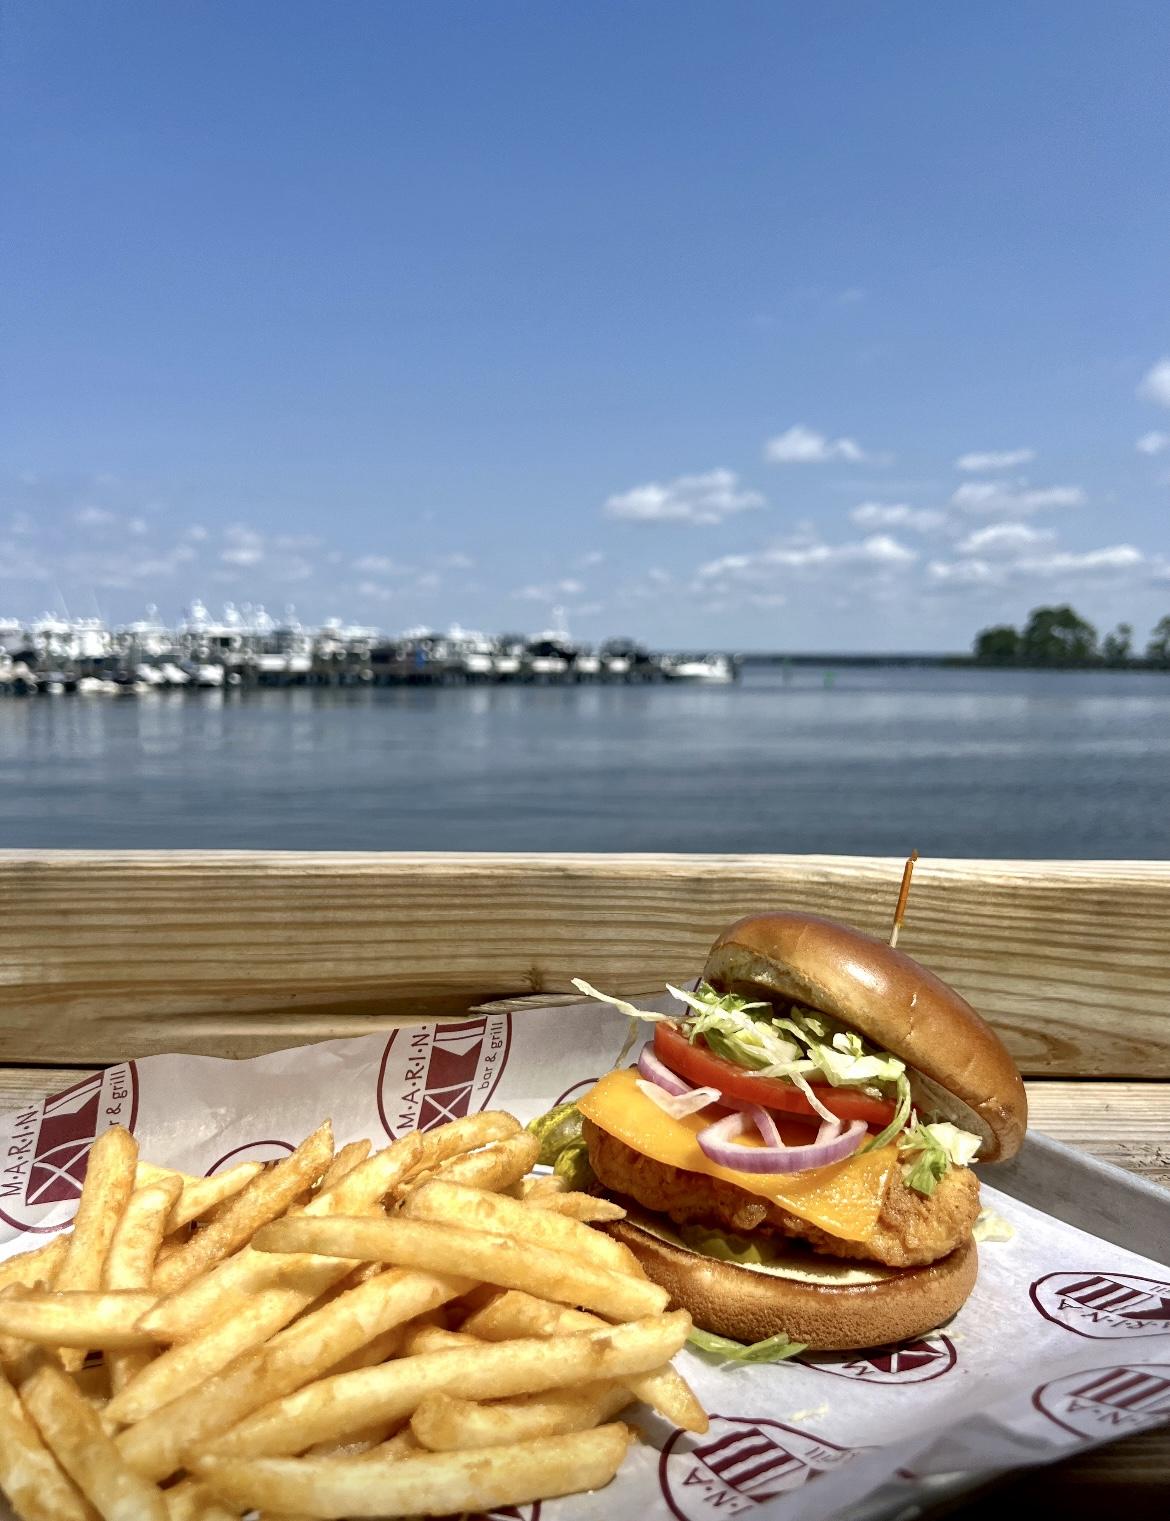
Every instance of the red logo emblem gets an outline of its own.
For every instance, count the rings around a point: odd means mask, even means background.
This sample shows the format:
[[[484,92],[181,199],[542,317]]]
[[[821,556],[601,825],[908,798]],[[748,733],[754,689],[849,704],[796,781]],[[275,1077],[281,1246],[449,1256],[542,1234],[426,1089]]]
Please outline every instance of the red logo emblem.
[[[1099,1339],[1134,1337],[1164,1334],[1170,1326],[1170,1283],[1139,1276],[1110,1273],[1066,1273],[1050,1273],[1032,1284],[1029,1296],[1039,1313],[1050,1321],[1086,1338]]]
[[[713,1416],[708,1433],[700,1439],[676,1430],[662,1448],[659,1467],[660,1485],[670,1510],[681,1521],[705,1521],[714,1516],[734,1517],[800,1485],[855,1456],[855,1450],[843,1449],[807,1431],[798,1430],[770,1420]]]
[[[488,1107],[508,1060],[511,1034],[510,1015],[498,1014],[477,1019],[408,1028],[390,1034],[379,1069],[378,1108],[383,1127],[391,1140],[412,1130],[425,1131]]]
[[[930,1381],[944,1376],[957,1365],[957,1353],[954,1343],[946,1336],[941,1334],[889,1347],[873,1350],[863,1355],[851,1352],[820,1354],[802,1357],[800,1361],[806,1366],[837,1376],[870,1383],[913,1383]]]
[[[130,1061],[95,1073],[42,1103],[0,1119],[0,1219],[18,1230],[53,1231],[71,1223],[84,1181],[90,1146],[99,1134],[119,1123],[133,1132],[137,1118],[138,1084],[136,1065]]]
[[[206,1170],[205,1176],[210,1177],[229,1170],[239,1164],[246,1162],[259,1162],[264,1163],[281,1160],[296,1149],[292,1144],[279,1139],[268,1139],[245,1144],[235,1148],[222,1156]]]
[[[1073,1434],[1093,1440],[1111,1440],[1157,1424],[1170,1418],[1170,1365],[1139,1365],[1081,1371],[1038,1387],[1033,1396],[1033,1405],[1055,1423]]]

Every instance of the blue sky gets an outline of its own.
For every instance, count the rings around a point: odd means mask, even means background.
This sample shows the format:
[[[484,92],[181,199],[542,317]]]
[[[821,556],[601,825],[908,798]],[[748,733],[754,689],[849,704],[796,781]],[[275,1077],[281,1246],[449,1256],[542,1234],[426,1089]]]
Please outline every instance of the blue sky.
[[[978,626],[1068,599],[1104,626],[1129,617],[1140,637],[1170,606],[1170,117],[1165,109],[1170,8],[1161,3],[828,3],[368,4],[7,0],[0,39],[5,362],[0,440],[0,614],[59,608],[125,620],[153,601],[169,617],[194,597],[375,622],[540,629],[559,605],[582,639],[627,632],[656,644],[792,648],[964,648]]]

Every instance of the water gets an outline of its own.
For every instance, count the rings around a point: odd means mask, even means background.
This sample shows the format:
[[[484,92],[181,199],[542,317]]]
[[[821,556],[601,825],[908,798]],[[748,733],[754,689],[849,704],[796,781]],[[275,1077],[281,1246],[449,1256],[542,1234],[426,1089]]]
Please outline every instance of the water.
[[[41,698],[0,700],[0,843],[10,847],[906,853],[974,857],[1157,858],[1170,856],[1170,675],[841,668],[830,686],[819,669],[749,669],[738,686],[295,690],[240,694],[155,694],[138,698]]]

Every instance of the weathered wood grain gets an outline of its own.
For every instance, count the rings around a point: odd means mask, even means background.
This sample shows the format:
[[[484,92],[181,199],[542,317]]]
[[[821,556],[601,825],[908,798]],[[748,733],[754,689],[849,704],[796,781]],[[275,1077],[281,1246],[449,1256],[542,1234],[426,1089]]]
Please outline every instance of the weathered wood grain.
[[[712,936],[739,914],[784,905],[826,914],[886,933],[902,864],[891,859],[818,857],[323,855],[316,854],[0,852],[0,1060],[37,1062],[98,1061],[165,1050],[200,1050],[239,1055],[310,1040],[362,1033],[391,1016],[452,1014],[488,997],[565,990],[574,973],[606,986],[645,992],[698,969]],[[1001,1030],[1023,1070],[1034,1075],[1170,1076],[1170,864],[926,861],[917,870],[901,945],[952,982]]]

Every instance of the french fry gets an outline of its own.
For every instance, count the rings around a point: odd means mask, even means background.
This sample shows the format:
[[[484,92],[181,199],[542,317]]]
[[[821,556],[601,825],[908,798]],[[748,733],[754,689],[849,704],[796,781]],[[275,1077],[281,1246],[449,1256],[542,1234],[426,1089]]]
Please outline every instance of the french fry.
[[[225,1204],[243,1190],[264,1168],[261,1162],[247,1161],[239,1163],[225,1172],[208,1177],[189,1178],[179,1173],[181,1192],[172,1210],[167,1225],[168,1234],[208,1214],[212,1209]]]
[[[352,1259],[381,1261],[424,1271],[443,1272],[455,1261],[467,1275],[507,1288],[517,1288],[570,1305],[585,1305],[613,1319],[632,1319],[664,1309],[670,1296],[658,1285],[575,1260],[564,1252],[484,1231],[397,1216],[389,1221],[339,1217],[317,1220],[298,1215],[265,1226],[253,1239],[257,1249],[275,1252],[316,1252],[328,1255],[348,1254]]]
[[[403,1352],[407,1357],[424,1353],[485,1344],[482,1340],[462,1332],[453,1332],[444,1328],[426,1325],[409,1326],[404,1339]]]
[[[448,1159],[520,1133],[522,1128],[513,1115],[500,1111],[482,1111],[450,1122],[419,1135],[424,1147],[418,1165],[419,1169],[436,1167]]]
[[[61,1234],[55,1237],[36,1249],[13,1256],[0,1263],[0,1290],[11,1283],[31,1287],[39,1286],[53,1287],[56,1273],[65,1256],[69,1240],[68,1235]]]
[[[186,1284],[229,1255],[250,1238],[257,1228],[279,1216],[304,1188],[311,1186],[329,1165],[333,1152],[331,1124],[327,1121],[272,1169],[257,1175],[231,1201],[222,1215],[195,1235],[161,1265],[155,1275],[155,1288],[161,1293],[170,1293]]]
[[[377,1365],[399,1354],[403,1344],[403,1332],[401,1327],[394,1327],[371,1338],[366,1344],[327,1367],[322,1376],[331,1376],[364,1367]]]
[[[305,1306],[348,1272],[353,1263],[337,1264],[337,1275],[331,1278],[320,1259],[279,1263],[248,1245],[165,1299],[151,1318],[149,1328],[168,1341],[190,1337],[270,1286],[292,1282],[303,1268],[320,1268],[326,1281],[305,1301]],[[412,1133],[360,1163],[335,1184],[323,1190],[306,1206],[305,1215],[312,1217],[327,1213],[359,1214],[381,1200],[417,1162],[423,1148],[419,1137]]]
[[[526,1131],[494,1142],[477,1151],[453,1157],[439,1165],[435,1172],[436,1177],[489,1191],[498,1191],[513,1185],[529,1172],[539,1155],[539,1142]]]
[[[182,1192],[182,1180],[171,1176],[138,1189],[132,1194],[112,1239],[104,1268],[103,1283],[107,1290],[148,1289],[170,1212]],[[140,1350],[109,1351],[106,1359],[111,1390],[116,1393],[151,1360],[151,1351]]]
[[[91,1291],[100,1288],[105,1260],[113,1234],[134,1188],[137,1153],[137,1144],[130,1132],[120,1126],[114,1126],[97,1137],[90,1149],[85,1177],[71,1235],[67,1239],[64,1258],[57,1270],[54,1287],[70,1291]],[[67,1350],[62,1359],[68,1369],[80,1367],[82,1359],[75,1350]],[[72,1341],[67,1347],[77,1349],[78,1343]]]
[[[238,1509],[229,1508],[214,1495],[204,1484],[193,1479],[185,1479],[163,1491],[169,1521],[238,1521],[239,1515]]]
[[[434,1453],[406,1456],[393,1463],[331,1459],[271,1459],[255,1462],[203,1460],[199,1465],[208,1485],[234,1504],[303,1512],[319,1517],[404,1516],[481,1512],[601,1487],[610,1482],[622,1462],[631,1437],[627,1427],[618,1422],[589,1431],[538,1439],[506,1448],[483,1448],[465,1453]]]
[[[153,1479],[163,1479],[177,1468],[184,1453],[215,1437],[252,1412],[322,1376],[343,1356],[356,1351],[371,1339],[466,1291],[466,1279],[391,1270],[357,1287],[295,1323],[265,1345],[245,1355],[123,1432],[117,1442],[127,1462],[137,1471]],[[129,1388],[113,1400],[107,1410],[117,1420],[134,1419],[127,1413]],[[377,1411],[360,1424],[369,1425],[382,1418]]]
[[[317,1190],[318,1194],[326,1192],[369,1156],[372,1145],[368,1139],[351,1142],[341,1148],[322,1177]]]
[[[567,1253],[584,1262],[643,1280],[645,1275],[635,1256],[622,1243],[571,1218],[503,1196],[435,1178],[412,1193],[403,1205],[403,1213],[410,1217],[498,1233]]]
[[[60,1465],[106,1521],[168,1521],[166,1505],[159,1489],[132,1472],[124,1463],[96,1413],[61,1369],[46,1361],[20,1388],[21,1401]]]
[[[341,1437],[379,1421],[390,1421],[410,1415],[426,1394],[440,1390],[475,1399],[501,1398],[606,1379],[618,1379],[661,1366],[683,1345],[691,1327],[690,1315],[677,1311],[603,1329],[551,1339],[522,1339],[487,1347],[473,1346],[422,1354],[323,1380],[265,1406],[216,1439],[209,1449],[218,1455],[255,1457],[300,1452],[317,1442]],[[136,1427],[118,1439],[128,1445]]]
[[[610,1381],[484,1404],[440,1392],[424,1397],[412,1415],[410,1428],[421,1446],[438,1452],[500,1446],[536,1438],[589,1429],[610,1420],[632,1402],[633,1396],[626,1386]]]
[[[556,1174],[527,1175],[506,1191],[511,1196],[531,1203],[543,1195],[563,1193],[566,1188],[565,1181]]]
[[[116,1349],[154,1346],[154,1338],[138,1329],[137,1321],[158,1301],[150,1291],[68,1291],[22,1290],[19,1297],[7,1295],[0,1298],[0,1332],[42,1345],[81,1349]]]
[[[25,1410],[4,1373],[0,1370],[0,1487],[22,1521],[98,1521],[97,1513],[64,1473]]]
[[[542,1192],[530,1200],[533,1207],[567,1216],[584,1223],[606,1223],[626,1218],[626,1210],[612,1201],[576,1191],[559,1192]]]
[[[548,1302],[522,1292],[508,1291],[465,1319],[463,1331],[486,1341],[501,1342],[528,1336],[556,1336],[604,1327],[606,1323],[596,1316]],[[708,1430],[708,1417],[685,1379],[672,1366],[664,1367],[622,1379],[630,1392],[681,1429],[701,1434]]]

